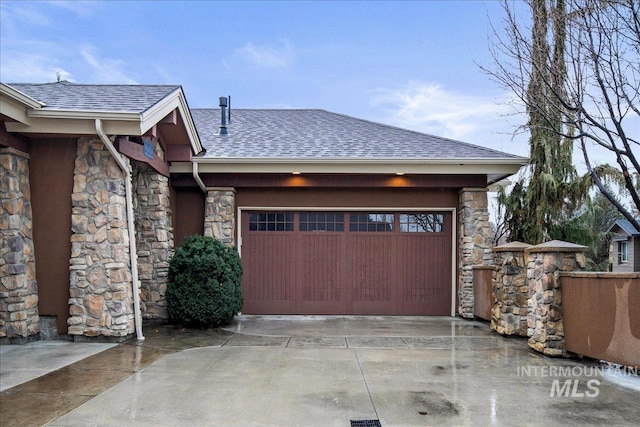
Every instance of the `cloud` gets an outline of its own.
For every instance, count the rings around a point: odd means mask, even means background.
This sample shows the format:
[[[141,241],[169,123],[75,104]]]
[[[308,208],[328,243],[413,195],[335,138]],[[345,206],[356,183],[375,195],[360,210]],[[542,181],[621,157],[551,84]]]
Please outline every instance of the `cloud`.
[[[155,72],[165,84],[175,84],[176,80],[172,75],[162,64],[158,63],[154,63],[153,62],[152,67]]]
[[[73,81],[72,73],[60,65],[55,56],[50,54],[42,53],[42,46],[30,52],[13,51],[10,55],[3,56],[0,65],[0,79],[4,82],[55,82],[59,73],[61,79]]]
[[[103,83],[110,84],[114,83],[123,84],[137,84],[136,80],[129,76],[127,72],[126,62],[120,59],[99,57],[94,46],[90,45],[86,45],[81,49],[80,53],[85,62],[91,67],[91,79],[92,83]]]
[[[36,83],[49,82],[55,82],[59,73],[61,79],[73,82],[78,80],[82,83],[105,83],[136,84],[135,73],[127,62],[121,59],[102,57],[94,46],[88,44],[83,46],[63,45],[56,43],[37,41],[21,41],[16,43],[3,45],[3,54],[0,60],[0,79],[4,82],[32,82]]]
[[[5,1],[0,3],[0,7],[3,26],[10,26],[12,29],[21,25],[25,25],[46,26],[51,24],[51,20],[44,11],[36,5],[25,2],[9,2]]]
[[[48,3],[53,6],[59,7],[76,15],[81,18],[87,18],[91,16],[96,5],[96,1],[84,1],[80,0],[68,1],[59,0],[53,1],[50,0]]]
[[[402,86],[375,89],[371,93],[370,104],[380,109],[385,116],[382,120],[397,126],[449,138],[482,145],[510,152],[521,152],[520,147],[510,146],[510,139],[518,124],[509,117],[515,113],[512,100],[506,96],[493,100],[476,95],[460,93],[448,90],[441,85],[432,82],[412,81]]]
[[[10,26],[12,31],[21,26],[48,27],[52,28],[57,24],[51,13],[53,7],[69,12],[80,18],[86,19],[92,15],[97,3],[92,1],[54,1],[50,0],[45,2],[15,2],[5,1],[0,3],[3,26]]]
[[[270,44],[255,44],[251,42],[247,42],[240,48],[236,49],[235,54],[238,58],[244,62],[259,68],[285,68],[290,66],[294,62],[296,54],[295,50],[289,41],[285,39],[278,45]],[[222,62],[228,65],[227,60]]]

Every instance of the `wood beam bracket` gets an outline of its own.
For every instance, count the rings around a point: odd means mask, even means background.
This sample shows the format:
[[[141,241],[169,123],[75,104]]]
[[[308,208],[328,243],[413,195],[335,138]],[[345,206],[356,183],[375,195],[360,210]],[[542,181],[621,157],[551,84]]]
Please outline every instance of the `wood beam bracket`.
[[[134,160],[140,161],[149,165],[156,171],[164,176],[169,177],[170,174],[169,169],[169,164],[157,155],[149,155],[149,153],[145,154],[144,145],[130,141],[128,137],[120,137],[117,141],[117,147],[119,152]],[[153,137],[151,140],[152,144],[158,143]]]

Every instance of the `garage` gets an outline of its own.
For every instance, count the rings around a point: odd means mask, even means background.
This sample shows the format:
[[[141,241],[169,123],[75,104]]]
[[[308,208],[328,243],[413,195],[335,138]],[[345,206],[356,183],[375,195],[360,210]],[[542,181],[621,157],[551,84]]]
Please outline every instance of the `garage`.
[[[243,312],[247,314],[342,314],[365,315],[450,315],[452,304],[452,211],[295,211],[243,210],[241,216],[241,254],[244,268],[243,287],[245,300]]]
[[[204,195],[205,211],[203,232],[239,249],[243,262],[244,314],[460,315],[473,318],[473,287],[472,266],[481,263],[491,243],[486,187],[516,172],[528,159],[467,143],[393,127],[323,110],[234,109],[230,123],[222,120],[226,108],[190,110],[206,151],[187,162],[171,164],[171,183],[177,194],[185,188],[199,187]],[[187,216],[192,207],[180,203],[176,208]]]

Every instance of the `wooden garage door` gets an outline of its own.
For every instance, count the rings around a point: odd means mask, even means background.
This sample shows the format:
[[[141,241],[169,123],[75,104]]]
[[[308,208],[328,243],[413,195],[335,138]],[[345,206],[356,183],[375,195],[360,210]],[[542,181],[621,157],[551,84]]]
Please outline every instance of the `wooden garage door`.
[[[242,217],[242,246],[244,306],[243,314],[338,314],[403,315],[449,315],[451,304],[452,263],[451,254],[452,237],[451,212],[326,212],[244,211]]]

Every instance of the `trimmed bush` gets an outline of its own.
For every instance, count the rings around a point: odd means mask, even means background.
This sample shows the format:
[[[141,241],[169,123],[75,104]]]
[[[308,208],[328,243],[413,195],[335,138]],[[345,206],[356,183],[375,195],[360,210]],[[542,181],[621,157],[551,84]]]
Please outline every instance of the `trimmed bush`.
[[[225,245],[219,241],[210,237],[198,236],[190,236],[176,250],[169,263],[169,274],[166,295],[169,316],[171,322],[188,326],[215,326],[227,323],[242,309],[243,299],[241,284],[242,268],[241,261],[236,249]]]

